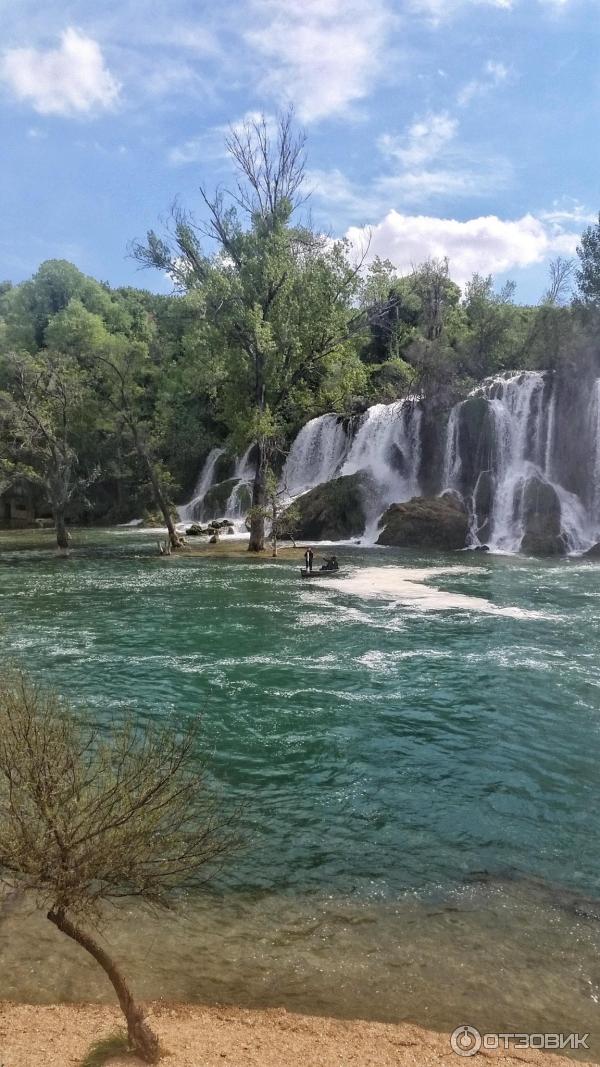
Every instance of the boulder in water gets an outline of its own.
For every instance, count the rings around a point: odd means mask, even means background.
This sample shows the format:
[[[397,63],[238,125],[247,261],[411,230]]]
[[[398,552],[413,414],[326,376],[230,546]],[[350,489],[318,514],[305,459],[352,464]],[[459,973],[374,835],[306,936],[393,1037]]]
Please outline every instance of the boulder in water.
[[[370,478],[362,472],[353,474],[339,477],[318,485],[298,498],[292,506],[294,510],[295,518],[292,532],[296,538],[311,540],[338,540],[351,538],[364,533],[366,518],[364,500],[370,489]]]
[[[586,558],[594,560],[600,560],[600,541],[592,546],[583,554],[583,558]]]
[[[422,547],[446,550],[455,550],[465,547],[468,531],[468,518],[466,509],[460,498],[455,493],[445,493],[440,496],[432,497],[415,497],[406,502],[391,505],[384,514],[380,523],[383,528],[377,543],[383,545],[399,547]]]
[[[520,548],[522,552],[535,555],[563,555],[566,550],[566,542],[561,530],[561,507],[559,498],[553,486],[535,473],[527,479],[523,489],[522,511],[524,527],[524,533]]]

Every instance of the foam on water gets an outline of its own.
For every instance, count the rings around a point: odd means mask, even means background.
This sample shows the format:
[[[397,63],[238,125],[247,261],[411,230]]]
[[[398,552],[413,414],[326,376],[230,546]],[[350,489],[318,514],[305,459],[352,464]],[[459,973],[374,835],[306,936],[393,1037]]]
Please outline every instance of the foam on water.
[[[451,567],[411,568],[393,567],[371,567],[353,571],[347,577],[320,580],[338,591],[364,597],[392,600],[425,611],[457,610],[523,619],[536,619],[552,617],[545,613],[517,607],[499,606],[483,598],[464,594],[451,592],[426,584],[431,579],[443,574],[474,573],[473,568]]]

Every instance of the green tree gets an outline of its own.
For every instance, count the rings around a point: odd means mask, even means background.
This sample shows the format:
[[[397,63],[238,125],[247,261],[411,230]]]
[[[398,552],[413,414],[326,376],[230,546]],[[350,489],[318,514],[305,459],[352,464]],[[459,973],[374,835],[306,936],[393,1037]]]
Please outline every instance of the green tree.
[[[130,1045],[147,1063],[159,1060],[159,1044],[116,961],[95,934],[107,923],[106,903],[130,899],[166,908],[182,889],[193,886],[200,871],[204,879],[236,842],[230,827],[207,794],[197,756],[198,737],[196,727],[169,728],[139,727],[130,721],[103,733],[87,725],[89,719],[17,673],[5,674],[0,683],[0,863],[6,888],[29,895],[59,930],[88,952],[104,971],[114,989],[127,1024]]]
[[[291,112],[281,116],[274,134],[264,119],[248,122],[239,130],[232,130],[226,145],[237,174],[237,189],[229,195],[219,189],[213,197],[202,191],[208,221],[200,225],[182,211],[175,212],[172,236],[164,239],[150,231],[145,245],[134,246],[135,255],[145,264],[169,272],[180,289],[198,289],[205,303],[203,329],[205,360],[222,367],[221,407],[224,419],[239,444],[255,443],[256,467],[252,494],[250,551],[264,550],[267,474],[272,454],[288,428],[314,409],[322,381],[335,358],[344,350],[347,360],[359,361],[349,338],[366,323],[364,316],[354,304],[360,285],[360,265],[350,265],[347,247],[341,242],[332,244],[305,224],[295,224],[292,218],[303,201],[304,161],[304,137],[295,133]],[[214,241],[217,252],[208,257],[203,253],[202,240]]]
[[[578,288],[579,298],[584,305],[600,310],[600,213],[596,225],[587,227],[582,235],[580,244],[577,249],[577,255],[579,259],[579,267],[575,273]]]
[[[77,447],[84,425],[89,425],[93,402],[89,381],[78,364],[68,354],[47,352],[34,355],[9,353],[2,360],[2,375],[5,387],[0,394],[0,430],[7,461],[11,462],[13,472],[40,486],[52,508],[59,550],[67,550],[69,541],[66,523],[68,507],[74,499],[80,498],[97,475],[95,470],[83,471]]]
[[[172,548],[180,547],[181,539],[175,530],[169,497],[170,477],[158,456],[154,378],[157,370],[150,357],[150,344],[153,334],[153,324],[144,314],[132,321],[122,317],[121,325],[129,328],[127,332],[110,332],[100,315],[87,310],[79,299],[73,298],[48,324],[44,335],[50,352],[57,350],[75,354],[94,383],[97,398],[103,401],[105,429],[114,430],[116,421],[118,432],[131,442],[150,486],[155,505],[163,516]]]
[[[462,345],[462,353],[467,362],[469,372],[476,378],[484,377],[505,366],[512,354],[510,341],[514,315],[513,301],[515,288],[515,282],[507,282],[497,294],[494,289],[492,275],[485,277],[475,273],[466,285],[463,304],[466,317],[467,332]]]

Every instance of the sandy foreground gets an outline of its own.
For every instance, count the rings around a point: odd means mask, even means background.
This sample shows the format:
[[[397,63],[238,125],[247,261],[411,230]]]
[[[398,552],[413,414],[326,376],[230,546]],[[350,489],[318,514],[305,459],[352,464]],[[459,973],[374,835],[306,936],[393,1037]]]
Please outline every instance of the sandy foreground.
[[[261,1011],[226,1007],[159,1006],[153,1008],[151,1020],[162,1041],[165,1067],[214,1067],[229,1063],[234,1067],[415,1067],[459,1067],[459,1063],[512,1065],[535,1064],[550,1067],[573,1067],[573,1061],[547,1053],[521,1051],[479,1054],[466,1058],[455,1055],[450,1048],[448,1035],[431,1032],[412,1025],[394,1025],[354,1020],[344,1021],[294,1014],[278,1008]],[[118,1010],[99,1005],[29,1005],[0,1003],[0,1064],[4,1067],[68,1067],[80,1064],[94,1042],[122,1028]],[[126,1054],[109,1060],[113,1067],[130,1067],[141,1062]]]

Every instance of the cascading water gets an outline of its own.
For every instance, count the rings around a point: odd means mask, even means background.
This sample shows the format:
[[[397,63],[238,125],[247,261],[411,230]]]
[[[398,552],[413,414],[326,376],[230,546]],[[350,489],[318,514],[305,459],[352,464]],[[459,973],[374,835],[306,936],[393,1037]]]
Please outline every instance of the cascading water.
[[[334,414],[327,414],[311,420],[300,430],[292,445],[283,470],[281,480],[281,490],[290,497],[296,497],[317,485],[330,480],[337,475],[349,447],[349,437],[343,422],[340,417]]]
[[[366,541],[376,541],[380,516],[391,503],[401,502],[419,494],[419,472],[421,460],[421,427],[422,411],[418,402],[410,400],[402,400],[389,404],[378,404],[368,409],[360,425],[347,456],[340,470],[342,476],[363,472],[369,476],[372,487],[366,502],[367,520]]]
[[[179,518],[182,523],[186,523],[193,521],[195,512],[198,506],[203,500],[206,493],[213,483],[215,471],[219,458],[224,454],[225,450],[223,447],[214,447],[210,452],[203,466],[191,497],[190,501],[178,507]]]
[[[600,539],[600,381],[576,383],[536,371],[525,371],[489,378],[450,411],[446,432],[445,454],[439,460],[440,473],[424,468],[424,479],[435,488],[460,493],[470,512],[470,545],[486,544],[495,551],[583,551]],[[364,493],[367,524],[364,541],[376,540],[381,513],[391,504],[419,495],[423,456],[431,464],[436,451],[424,450],[423,406],[417,399],[374,405],[352,426],[333,413],[307,422],[294,440],[279,484],[284,499],[292,500],[321,483],[360,472],[368,476]],[[213,485],[223,448],[213,448],[204,465],[191,502],[179,511],[183,522],[196,516],[242,519],[248,509],[254,468],[251,448],[237,460],[232,478]],[[210,489],[210,505],[224,509],[223,516],[205,514],[200,504]],[[539,547],[545,538],[550,548]]]
[[[250,485],[254,477],[255,471],[251,458],[254,446],[250,445],[236,463],[234,477],[237,481],[228,499],[226,506],[226,516],[238,521],[243,518],[247,509],[247,503],[251,492]]]
[[[532,514],[539,506],[545,509],[548,530],[554,530],[553,536],[560,537],[566,550],[576,552],[588,547],[594,541],[594,531],[582,499],[559,481],[556,472],[558,392],[555,382],[539,372],[532,371],[489,378],[451,411],[448,423],[442,488],[459,492],[468,504],[471,515],[471,544],[485,543],[493,550],[515,552],[528,543],[528,537],[539,537],[545,520]],[[600,483],[600,447],[597,443],[600,426],[600,389],[592,400],[594,427]]]

